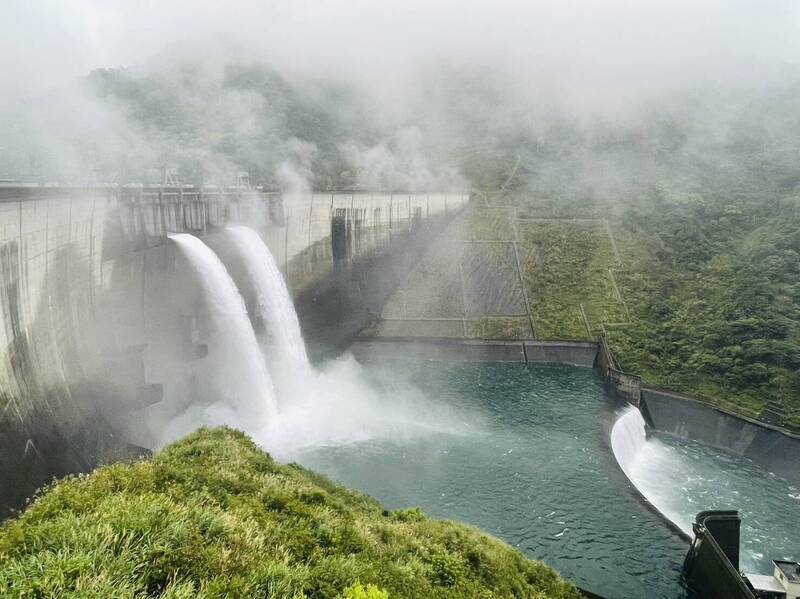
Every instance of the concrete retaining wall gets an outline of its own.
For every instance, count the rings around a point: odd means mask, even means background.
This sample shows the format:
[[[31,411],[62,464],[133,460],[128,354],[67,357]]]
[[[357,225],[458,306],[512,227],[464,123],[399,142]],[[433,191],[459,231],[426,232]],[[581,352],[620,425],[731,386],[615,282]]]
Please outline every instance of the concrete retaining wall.
[[[350,348],[357,360],[364,362],[372,362],[393,359],[434,359],[469,362],[515,362],[567,364],[588,367],[592,366],[597,350],[597,344],[589,342],[494,341],[434,338],[364,338],[356,340]]]
[[[604,381],[607,389],[612,395],[621,401],[639,406],[641,395],[641,388],[642,382],[639,376],[623,372],[617,363],[604,338],[601,337],[594,366],[598,373]]]
[[[796,483],[800,482],[800,438],[769,426],[724,411],[702,402],[665,391],[644,387],[642,391],[642,410],[646,420],[654,429],[674,435],[680,438],[701,442],[749,458],[763,468]]]
[[[525,341],[524,346],[527,362],[536,363],[549,363],[568,364],[586,367],[593,367],[598,351],[598,344],[593,342],[553,341],[548,342],[536,341]]]
[[[643,386],[639,376],[621,371],[605,341],[601,339],[595,366],[611,393],[619,400],[639,407],[648,425],[656,430],[674,435],[679,438],[704,443],[749,458],[768,471],[776,473],[793,482],[800,482],[800,436],[794,435],[770,425],[733,414],[704,402],[667,391]]]
[[[694,536],[683,565],[683,576],[693,593],[700,597],[732,599],[755,599],[754,594],[748,588],[738,570],[739,536],[740,522],[736,511],[705,511],[699,513],[693,526]]]

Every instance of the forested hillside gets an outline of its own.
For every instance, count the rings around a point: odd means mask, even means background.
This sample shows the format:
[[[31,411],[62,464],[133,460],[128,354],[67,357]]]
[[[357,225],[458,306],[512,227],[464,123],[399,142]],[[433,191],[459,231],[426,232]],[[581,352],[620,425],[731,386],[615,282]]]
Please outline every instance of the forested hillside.
[[[608,221],[619,250],[621,264],[614,272],[632,322],[607,327],[611,344],[625,370],[643,375],[645,382],[684,392],[800,431],[800,113],[793,109],[800,86],[791,76],[761,93],[736,100],[687,101],[679,111],[650,112],[637,129],[604,127],[600,124],[582,131],[572,127],[553,141],[522,151],[522,165],[512,185],[496,202],[516,204],[519,214],[558,219],[594,218]],[[587,296],[583,290],[575,292],[578,298]],[[577,275],[575,284],[587,283]]]
[[[756,203],[671,196],[658,189],[645,208],[626,211],[616,229],[625,264],[617,275],[634,318],[631,326],[610,329],[609,338],[625,370],[642,374],[645,381],[696,395],[756,416],[775,418],[775,414],[762,414],[768,406],[778,413],[786,412],[786,424],[800,430],[800,202],[799,198],[771,199]]]
[[[538,339],[595,338],[604,329],[625,370],[643,375],[645,383],[671,388],[777,424],[800,430],[800,149],[800,116],[793,108],[800,85],[789,78],[760,93],[737,99],[689,97],[667,109],[645,111],[624,126],[600,119],[581,126],[569,121],[546,121],[534,135],[516,137],[514,146],[493,145],[488,158],[469,172],[478,189],[471,210],[450,235],[462,243],[435,248],[401,294],[422,303],[434,281],[448,280],[449,263],[460,264],[465,306],[459,311],[462,294],[455,287],[440,311],[434,306],[391,303],[377,334],[436,334],[467,337],[524,338],[531,334],[523,308],[510,309],[497,300],[482,313],[471,313],[470,285],[490,283],[499,244],[513,242],[517,249],[519,276],[530,299],[530,316]],[[474,271],[471,247],[480,247],[486,266]],[[516,272],[513,256],[503,263],[506,270]],[[446,319],[450,321],[416,323],[413,318]],[[465,320],[461,329],[451,321],[461,315]],[[471,326],[482,316],[481,327]]]

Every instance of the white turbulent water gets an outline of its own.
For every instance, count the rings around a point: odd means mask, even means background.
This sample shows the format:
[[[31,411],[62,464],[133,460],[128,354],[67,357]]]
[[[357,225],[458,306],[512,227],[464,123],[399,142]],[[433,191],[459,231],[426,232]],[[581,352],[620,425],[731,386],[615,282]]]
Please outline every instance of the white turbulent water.
[[[247,432],[264,448],[281,459],[291,460],[300,449],[322,445],[344,445],[375,439],[405,439],[445,432],[455,433],[465,428],[465,416],[431,403],[406,381],[382,381],[379,386],[350,355],[323,365],[318,371],[309,364],[296,313],[283,278],[269,251],[254,231],[244,227],[232,227],[229,232],[259,297],[258,301],[268,326],[281,334],[273,336],[274,346],[263,356],[240,293],[217,255],[200,240],[188,235],[174,235],[173,239],[198,273],[214,337],[209,339],[209,355],[203,366],[204,397],[211,398],[218,393],[222,399],[209,405],[191,407],[169,424],[169,438],[174,439],[201,425],[229,424]],[[269,361],[272,379],[266,365]]]
[[[349,354],[321,365],[319,369],[309,368],[304,372],[287,369],[275,378],[281,404],[279,418],[271,424],[267,433],[255,437],[257,441],[275,457],[283,461],[296,461],[300,452],[312,447],[346,446],[377,439],[401,441],[441,434],[459,435],[472,433],[476,424],[474,418],[447,405],[432,401],[416,388],[413,382],[401,377],[394,377],[366,369]]]
[[[709,509],[738,509],[742,518],[740,566],[744,571],[770,573],[772,559],[798,559],[800,555],[800,491],[789,482],[759,467],[749,460],[708,446],[658,435],[645,439],[645,424],[638,410],[631,408],[619,418],[612,431],[612,448],[619,464],[639,491],[668,518],[688,534],[692,534],[691,525],[699,511]]]
[[[636,460],[647,441],[644,421],[638,409],[630,407],[618,418],[612,430],[611,437],[612,450],[621,468],[632,482],[636,484],[631,476]]]
[[[248,275],[254,287],[260,313],[269,337],[269,343],[272,356],[282,359],[290,359],[296,364],[308,366],[308,358],[297,315],[289,292],[281,272],[268,247],[253,229],[243,226],[227,227],[227,233],[243,262]]]
[[[201,373],[201,384],[197,391],[211,400],[204,405],[194,405],[172,423],[168,436],[180,435],[202,424],[226,424],[253,431],[265,428],[277,416],[277,406],[273,384],[261,354],[243,299],[225,267],[214,252],[199,239],[189,234],[176,234],[170,236],[195,272],[202,289],[204,305],[207,312],[209,333],[208,346],[209,354]]]

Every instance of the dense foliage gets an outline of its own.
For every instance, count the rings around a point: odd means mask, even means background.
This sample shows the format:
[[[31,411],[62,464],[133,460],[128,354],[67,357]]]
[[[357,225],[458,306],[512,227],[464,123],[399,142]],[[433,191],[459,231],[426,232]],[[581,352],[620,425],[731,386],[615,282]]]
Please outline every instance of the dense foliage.
[[[641,111],[626,124],[599,119],[580,125],[570,120],[546,120],[539,123],[537,136],[519,137],[513,151],[500,151],[512,138],[497,142],[470,174],[471,180],[493,190],[477,194],[460,239],[482,241],[481,251],[488,256],[494,249],[486,240],[518,239],[517,248],[537,334],[542,338],[582,338],[596,335],[601,324],[607,328],[613,348],[626,371],[642,374],[645,382],[687,393],[754,417],[800,431],[800,163],[797,159],[800,119],[794,107],[800,83],[796,74],[759,92],[688,96],[672,104]],[[444,281],[453,266],[425,268],[430,274],[405,293],[424,303],[433,281]],[[530,330],[482,327],[479,332],[491,338],[526,338]],[[444,306],[459,306],[458,292],[450,292]],[[405,316],[458,316],[417,310]],[[462,268],[462,285],[468,288],[470,273]],[[609,245],[612,238],[618,245],[620,263]],[[490,281],[486,269],[477,273],[478,281]],[[510,313],[492,309],[486,316],[506,316]],[[392,334],[404,326],[392,323]],[[436,267],[435,256],[426,259]]]
[[[473,528],[458,523],[429,520],[417,508],[388,512],[369,497],[346,489],[296,465],[279,465],[244,435],[223,427],[212,430],[202,429],[161,451],[152,460],[104,467],[87,476],[68,478],[52,485],[18,518],[0,526],[0,594],[4,597],[236,597],[377,599],[398,598],[482,598],[579,599],[578,591],[548,567],[528,559],[501,542]]]
[[[642,374],[646,382],[687,392],[757,417],[762,415],[779,423],[785,413],[785,424],[800,430],[800,202],[794,199],[756,203],[675,196],[657,189],[644,208],[627,211],[617,231],[627,265],[618,275],[634,318],[634,326],[611,330],[610,339],[624,368]]]
[[[641,113],[630,127],[602,119],[581,128],[570,122],[552,123],[535,143],[517,149],[523,163],[508,188],[495,196],[494,203],[515,204],[519,217],[562,219],[603,218],[609,222],[623,262],[614,272],[633,323],[609,328],[609,339],[624,368],[642,375],[645,382],[685,392],[748,415],[800,430],[800,162],[797,158],[800,121],[795,104],[800,81],[795,72],[756,91],[729,90],[707,95],[690,95]],[[565,285],[564,305],[579,299],[593,284],[578,270],[558,274],[575,286],[572,299]],[[595,251],[585,247],[582,256],[569,258],[566,264],[591,258]]]

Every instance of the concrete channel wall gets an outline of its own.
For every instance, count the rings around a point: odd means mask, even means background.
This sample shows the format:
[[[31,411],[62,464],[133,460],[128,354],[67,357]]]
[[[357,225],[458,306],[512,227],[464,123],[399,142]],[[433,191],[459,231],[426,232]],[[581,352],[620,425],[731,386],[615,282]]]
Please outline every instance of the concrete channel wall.
[[[794,483],[800,483],[800,438],[780,429],[736,415],[697,400],[666,391],[644,387],[641,391],[641,408],[646,421],[656,430],[671,434],[679,438],[696,441],[719,448],[750,459],[764,469],[779,475]]]
[[[598,346],[593,342],[555,341],[551,342],[535,341],[500,341],[433,338],[380,337],[357,339],[350,348],[357,360],[364,362],[373,362],[391,359],[436,359],[467,362],[516,362],[566,364],[587,367],[593,366]]]
[[[260,233],[287,277],[291,293],[303,303],[304,333],[314,336],[306,324],[326,321],[324,293],[356,284],[358,294],[376,303],[393,276],[402,276],[402,261],[390,259],[397,251],[415,251],[437,222],[446,221],[468,201],[467,194],[312,193],[289,196],[243,189],[212,189],[153,187],[119,187],[79,189],[52,187],[0,187],[0,480],[0,517],[53,476],[92,469],[97,463],[136,455],[153,440],[147,434],[149,412],[180,409],[192,400],[193,373],[202,370],[208,348],[197,281],[167,236],[171,233],[194,233],[213,247],[221,229],[230,224],[250,224]],[[370,287],[373,275],[385,268],[400,270],[382,278],[378,291]],[[355,303],[351,294],[347,308],[361,320],[369,306]],[[135,429],[123,423],[138,422]]]
[[[676,436],[681,439],[700,442],[750,459],[763,468],[796,483],[800,482],[800,437],[780,428],[733,413],[701,401],[666,390],[645,386],[639,376],[622,371],[602,338],[595,366],[610,392],[620,400],[639,407],[647,424],[655,430]]]
[[[738,512],[734,511],[722,510],[718,511],[703,511],[697,514],[693,529],[694,536],[683,565],[683,576],[694,596],[730,599],[755,599],[753,592],[749,589],[739,571],[740,523]]]

